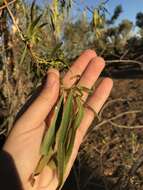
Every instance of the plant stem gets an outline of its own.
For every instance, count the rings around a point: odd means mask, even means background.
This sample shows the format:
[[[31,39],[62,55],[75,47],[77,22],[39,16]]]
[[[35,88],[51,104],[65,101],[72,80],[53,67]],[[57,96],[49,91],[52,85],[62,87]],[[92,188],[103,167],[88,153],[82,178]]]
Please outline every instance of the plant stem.
[[[9,8],[7,1],[8,0],[4,0],[4,2],[8,11],[11,18],[14,24],[17,29],[17,31],[18,31],[20,36],[23,41],[25,41],[25,39],[21,30],[17,24],[13,14]]]
[[[20,64],[21,66],[24,61],[27,51],[27,45],[25,45],[23,53],[20,60]]]
[[[6,4],[1,6],[0,5],[0,10],[1,10],[7,7],[7,6],[8,5],[13,4],[15,1],[16,3],[16,0],[12,0],[10,3],[9,1],[6,6]]]

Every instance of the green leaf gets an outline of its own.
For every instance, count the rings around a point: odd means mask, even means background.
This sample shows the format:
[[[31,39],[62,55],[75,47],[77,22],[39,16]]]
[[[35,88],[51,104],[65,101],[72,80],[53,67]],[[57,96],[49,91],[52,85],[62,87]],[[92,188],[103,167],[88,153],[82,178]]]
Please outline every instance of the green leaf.
[[[39,28],[40,29],[47,25],[49,23],[43,23],[37,27]]]
[[[63,98],[63,94],[60,98],[60,99],[56,107],[55,108],[53,116],[49,127],[48,130],[45,135],[41,145],[40,151],[41,155],[47,155],[49,151],[51,146],[53,143],[55,139],[56,125],[56,123],[60,109],[60,108],[62,104]]]
[[[54,156],[54,152],[52,148],[50,148],[50,150],[48,154],[48,155],[41,156],[41,157],[34,171],[30,177],[29,176],[29,180],[32,186],[34,186],[35,182],[35,176],[39,175],[47,164],[50,165],[50,164],[52,160],[53,154]]]
[[[66,135],[67,129],[68,126],[70,121],[70,117],[72,116],[73,104],[73,94],[72,90],[70,90],[68,96],[67,94],[67,99],[65,103],[63,112],[61,124],[59,129],[57,133],[56,139],[57,145],[62,141],[60,140],[64,140]]]
[[[0,0],[0,7],[3,3],[3,0]]]
[[[44,156],[46,155],[42,156],[41,157],[37,165],[33,175],[35,176],[40,174],[45,166],[46,166],[51,159],[51,158],[53,154],[53,150],[51,148],[48,154],[49,155]]]
[[[81,86],[82,91],[89,93],[90,96],[93,92],[93,90],[83,86]]]
[[[35,4],[36,0],[33,0],[32,3],[30,10],[31,23],[32,21],[33,23],[34,16],[34,12]]]
[[[50,17],[52,30],[55,31],[55,26],[53,18],[53,12],[50,8]]]
[[[40,20],[42,16],[42,14],[40,15],[32,22],[31,26],[31,30],[32,30],[36,27]]]
[[[73,93],[71,89],[67,97],[67,99],[65,103],[63,112],[61,124],[59,129],[57,133],[56,140],[56,145],[55,145],[57,149],[58,172],[59,184],[58,189],[60,189],[62,187],[64,175],[65,165],[65,145],[64,143],[68,128],[69,123],[70,121],[70,117],[73,115],[71,115],[73,108]]]
[[[58,147],[57,157],[58,165],[58,181],[59,179],[58,188],[56,189],[60,190],[63,184],[64,173],[65,167],[65,150],[64,143],[61,142]]]
[[[69,129],[71,130],[69,134],[70,134],[69,139],[70,137],[70,140],[68,144],[66,155],[65,162],[65,164],[66,166],[70,158],[73,148],[74,145],[76,132],[78,127],[79,127],[84,115],[84,107],[83,107],[81,99],[78,97],[76,98],[77,106],[77,113],[75,117],[71,128]]]
[[[61,42],[57,44],[53,49],[51,53],[51,57],[54,57],[58,51],[60,49],[61,49],[62,44],[63,46],[63,42]]]
[[[39,22],[42,16],[42,14],[38,16],[33,22],[29,24],[27,32],[28,37],[30,38],[34,35],[36,31],[35,30],[37,26],[37,25]]]
[[[56,162],[52,159],[51,159],[48,164],[48,168],[49,166],[54,172],[57,168]]]
[[[76,98],[77,106],[77,110],[78,112],[75,119],[74,127],[76,130],[79,126],[84,115],[84,108],[82,102],[82,100],[78,97]]]
[[[66,152],[69,146],[70,142],[70,141],[72,134],[72,129],[73,131],[72,126],[73,118],[74,116],[70,118],[70,122],[68,128],[66,136],[64,141],[65,145],[65,150]]]

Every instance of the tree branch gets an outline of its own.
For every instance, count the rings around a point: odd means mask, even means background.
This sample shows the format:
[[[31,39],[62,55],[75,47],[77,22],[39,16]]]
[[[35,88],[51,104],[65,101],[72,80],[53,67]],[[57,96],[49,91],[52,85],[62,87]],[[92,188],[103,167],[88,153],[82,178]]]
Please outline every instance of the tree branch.
[[[0,6],[0,10],[1,10],[7,7],[8,4],[8,7],[11,3],[12,4],[16,2],[16,0],[11,0],[13,1],[8,2],[6,6],[6,4],[2,6]]]
[[[143,65],[143,62],[138,61],[134,60],[106,60],[106,63],[121,63],[121,62],[125,63],[123,62],[128,63],[135,63],[141,66],[142,69]]]

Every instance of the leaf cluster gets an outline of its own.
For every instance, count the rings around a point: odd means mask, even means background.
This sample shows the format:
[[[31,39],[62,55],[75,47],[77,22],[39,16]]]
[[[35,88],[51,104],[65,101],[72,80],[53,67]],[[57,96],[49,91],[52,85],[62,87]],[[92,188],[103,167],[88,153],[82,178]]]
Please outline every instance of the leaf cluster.
[[[47,126],[48,129],[45,134],[42,142],[40,150],[41,158],[38,163],[37,166],[30,179],[32,185],[34,185],[34,177],[40,174],[45,166],[48,166],[57,171],[59,182],[57,189],[57,190],[61,189],[64,183],[65,179],[65,174],[67,166],[68,163],[71,156],[74,144],[76,132],[80,124],[84,114],[84,110],[81,98],[79,94],[79,92],[75,91],[75,89],[71,88],[73,89],[61,91],[61,94],[56,106],[55,107],[53,111],[52,119],[51,120],[49,126]],[[82,93],[79,89],[78,90]]]

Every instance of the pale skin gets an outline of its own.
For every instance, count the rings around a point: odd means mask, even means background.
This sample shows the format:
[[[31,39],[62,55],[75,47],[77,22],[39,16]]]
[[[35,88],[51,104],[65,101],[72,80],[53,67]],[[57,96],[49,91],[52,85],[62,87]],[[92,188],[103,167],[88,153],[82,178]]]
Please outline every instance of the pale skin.
[[[40,157],[39,152],[42,137],[45,130],[47,118],[56,102],[58,98],[59,94],[59,89],[60,85],[59,78],[59,72],[54,69],[49,69],[47,73],[47,77],[48,79],[43,89],[38,97],[34,101],[30,106],[26,112],[18,119],[13,128],[4,145],[3,150],[10,154],[13,159],[20,179],[24,190],[55,190],[58,184],[57,174],[47,166],[45,167],[43,171],[36,179],[34,187],[32,187],[28,180],[30,175],[34,170]],[[84,86],[90,89],[94,85],[105,66],[105,62],[103,58],[97,56],[93,50],[87,50],[80,55],[80,56],[72,65],[69,71],[65,75],[63,79],[63,85],[67,88],[71,88],[76,81],[76,75],[80,76],[79,85]],[[98,113],[107,99],[113,86],[113,81],[109,78],[104,78],[100,84],[89,98],[88,93],[84,93],[83,98],[84,102],[88,104],[93,109]],[[73,151],[66,171],[65,180],[69,174],[69,173],[77,155],[80,145],[87,130],[91,124],[94,118],[94,113],[89,107],[85,107],[85,113],[80,126],[77,131]]]

